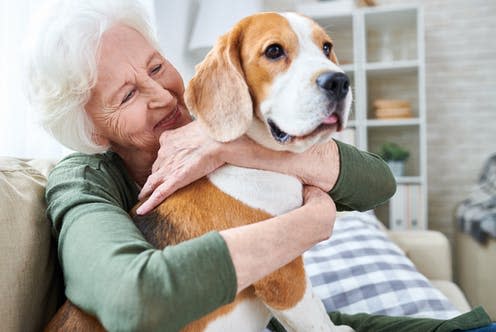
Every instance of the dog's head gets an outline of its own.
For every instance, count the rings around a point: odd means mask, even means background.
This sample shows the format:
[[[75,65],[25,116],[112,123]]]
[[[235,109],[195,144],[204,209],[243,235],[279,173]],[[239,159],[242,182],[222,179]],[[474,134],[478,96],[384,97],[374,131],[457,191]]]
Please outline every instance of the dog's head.
[[[322,28],[309,18],[293,13],[260,13],[243,19],[225,35],[221,37],[202,63],[196,67],[196,72],[186,91],[186,102],[190,110],[204,126],[209,134],[215,139],[223,142],[233,140],[246,133],[251,138],[262,145],[275,150],[303,151],[312,145],[329,139],[334,131],[340,131],[346,124],[352,100],[352,96],[348,78],[338,66],[338,61],[334,52],[332,40]]]

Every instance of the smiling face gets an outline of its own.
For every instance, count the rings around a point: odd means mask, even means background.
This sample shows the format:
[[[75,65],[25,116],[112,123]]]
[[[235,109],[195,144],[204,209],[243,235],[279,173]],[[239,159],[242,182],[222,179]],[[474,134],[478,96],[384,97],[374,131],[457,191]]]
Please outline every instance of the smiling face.
[[[255,20],[245,28],[241,52],[243,68],[255,107],[255,117],[248,132],[249,136],[264,146],[277,150],[286,150],[300,152],[312,145],[329,139],[333,133],[342,129],[346,124],[352,100],[352,96],[348,78],[338,66],[333,49],[332,41],[322,28],[308,18],[295,14],[290,13],[281,15],[269,14],[261,19]]]
[[[102,37],[97,69],[98,73],[97,82],[93,89],[89,100],[85,107],[95,127],[94,140],[98,143],[104,145],[110,145],[113,150],[123,154],[135,151],[146,151],[154,154],[159,146],[159,137],[164,130],[176,128],[185,124],[190,121],[183,99],[184,86],[181,77],[175,69],[143,36],[133,29],[123,25],[115,25],[107,30]]]

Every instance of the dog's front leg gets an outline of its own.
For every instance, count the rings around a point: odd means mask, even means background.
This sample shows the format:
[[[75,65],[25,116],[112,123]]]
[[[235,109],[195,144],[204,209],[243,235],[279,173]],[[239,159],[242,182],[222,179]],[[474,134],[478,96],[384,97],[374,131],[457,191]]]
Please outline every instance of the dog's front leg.
[[[338,332],[349,332],[354,331],[351,327],[334,325],[330,319],[321,300],[313,293],[311,285],[306,275],[303,264],[303,259],[300,257],[290,263],[254,284],[256,294],[266,305],[273,314],[286,329],[290,332],[310,332],[315,331]]]

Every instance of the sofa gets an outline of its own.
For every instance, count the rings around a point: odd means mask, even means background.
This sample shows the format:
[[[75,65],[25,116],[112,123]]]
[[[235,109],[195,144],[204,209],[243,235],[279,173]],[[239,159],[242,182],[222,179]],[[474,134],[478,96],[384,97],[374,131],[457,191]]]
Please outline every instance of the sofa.
[[[53,161],[40,159],[28,160],[16,158],[0,157],[0,201],[2,205],[0,236],[0,245],[2,254],[0,260],[0,285],[2,297],[0,304],[0,317],[2,317],[2,331],[40,331],[64,300],[62,276],[57,261],[56,247],[51,235],[50,225],[45,215],[44,189],[48,172],[55,165]],[[460,312],[469,311],[470,307],[464,295],[452,280],[453,276],[449,243],[445,236],[436,231],[417,231],[391,232],[384,230],[389,238],[396,243],[411,260],[419,271],[429,279],[451,302]]]
[[[455,243],[456,257],[456,278],[467,296],[469,302],[483,305],[490,316],[496,317],[496,289],[495,285],[496,275],[496,159],[496,153],[492,153],[486,160],[480,172],[477,182],[473,185],[466,198],[457,205],[455,213],[456,227]]]
[[[496,318],[496,239],[490,239],[484,244],[479,243],[470,235],[461,231],[457,231],[455,238],[456,258],[455,262],[456,268],[456,279],[467,298],[469,302],[475,305],[482,305],[488,313],[490,317]]]

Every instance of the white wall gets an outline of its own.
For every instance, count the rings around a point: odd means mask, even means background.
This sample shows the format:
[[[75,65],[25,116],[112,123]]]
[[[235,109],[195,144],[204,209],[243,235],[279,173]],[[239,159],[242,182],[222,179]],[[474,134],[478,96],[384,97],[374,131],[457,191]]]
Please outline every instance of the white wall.
[[[159,37],[160,44],[164,55],[180,72],[186,84],[193,75],[194,71],[194,66],[200,59],[196,58],[188,52],[187,47],[194,17],[193,16],[196,10],[196,0],[175,0],[163,1],[159,0],[155,2],[155,6],[157,21],[156,21]]]

